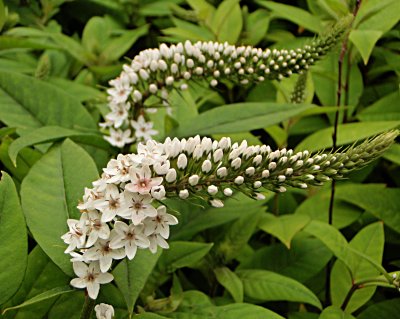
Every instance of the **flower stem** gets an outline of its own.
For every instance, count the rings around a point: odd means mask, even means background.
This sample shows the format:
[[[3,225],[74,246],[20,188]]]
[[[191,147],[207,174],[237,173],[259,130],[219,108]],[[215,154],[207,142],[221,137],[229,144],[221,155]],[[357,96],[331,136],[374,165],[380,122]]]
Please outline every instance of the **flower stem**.
[[[83,306],[81,314],[80,319],[90,319],[94,308],[96,303],[96,300],[92,299],[86,294],[85,295],[85,302]]]
[[[337,151],[337,139],[339,120],[339,116],[341,104],[343,84],[342,82],[343,74],[343,65],[345,57],[347,52],[348,46],[348,33],[343,41],[338,61],[338,77],[337,100],[337,109],[335,113],[334,130],[332,136],[333,147],[333,151]],[[333,211],[335,192],[336,186],[336,182],[337,181],[333,180],[331,186],[331,193],[329,207],[328,217],[328,221],[329,225],[333,225]],[[332,266],[332,262],[329,262],[327,266],[326,273],[326,281],[325,300],[328,305],[330,298],[330,275]],[[353,22],[357,14],[362,1],[363,0],[356,0],[356,4],[353,13]],[[349,83],[347,82],[345,85],[346,93],[347,93]],[[350,62],[348,61],[349,67],[347,71],[349,75]],[[347,58],[350,59],[350,57]]]

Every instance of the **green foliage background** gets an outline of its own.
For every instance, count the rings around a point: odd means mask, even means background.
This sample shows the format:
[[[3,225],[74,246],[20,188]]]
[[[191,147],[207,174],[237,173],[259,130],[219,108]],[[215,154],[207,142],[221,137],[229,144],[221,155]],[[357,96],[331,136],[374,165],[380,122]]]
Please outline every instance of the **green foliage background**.
[[[124,63],[146,48],[157,47],[161,42],[216,41],[266,48],[295,48],[304,44],[336,21],[354,11],[355,0],[300,0],[296,1],[236,0],[213,1],[199,0],[0,0],[0,167],[3,172],[0,187],[0,301],[1,309],[10,308],[3,318],[79,318],[85,294],[69,287],[72,268],[60,236],[67,231],[66,219],[78,217],[77,202],[110,158],[119,154],[101,136],[97,124],[107,111],[106,87],[109,80],[118,76]],[[99,301],[111,304],[116,308],[116,318],[214,318],[245,319],[268,318],[311,319],[360,318],[400,318],[400,299],[397,291],[381,283],[383,271],[396,271],[400,265],[400,144],[395,144],[380,160],[335,186],[333,226],[328,225],[330,186],[305,190],[291,190],[279,196],[268,192],[266,201],[256,202],[241,196],[229,199],[223,209],[201,208],[179,200],[169,204],[179,212],[179,225],[173,228],[169,249],[154,255],[141,250],[133,261],[122,261],[113,271],[115,282],[102,287]],[[298,77],[239,87],[229,83],[212,90],[206,82],[191,82],[189,91],[173,93],[169,100],[173,111],[171,116],[161,109],[152,119],[160,133],[156,138],[208,135],[217,138],[227,135],[237,142],[247,138],[249,144],[267,143],[272,147],[316,151],[332,147],[332,135],[337,104],[339,47],[309,70],[304,103],[293,108],[290,97]],[[345,145],[400,126],[399,86],[400,64],[400,6],[398,0],[363,0],[349,33],[342,78],[343,82],[337,145]],[[349,300],[345,300],[354,284],[375,278],[377,285],[358,287]],[[326,281],[327,268],[332,268]]]

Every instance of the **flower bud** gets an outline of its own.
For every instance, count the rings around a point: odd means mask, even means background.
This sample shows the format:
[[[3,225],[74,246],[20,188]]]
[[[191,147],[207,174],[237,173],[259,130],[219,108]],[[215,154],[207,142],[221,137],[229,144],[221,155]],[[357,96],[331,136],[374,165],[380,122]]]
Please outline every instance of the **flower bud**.
[[[255,181],[253,185],[254,188],[260,188],[262,186],[262,182],[260,181]]]
[[[189,177],[188,181],[191,186],[194,186],[198,184],[199,180],[199,176],[197,175],[193,175]]]
[[[169,169],[165,177],[166,181],[169,183],[175,182],[177,177],[177,174],[175,169],[174,168],[170,168],[172,169]]]
[[[158,186],[153,186],[151,190],[151,193],[152,197],[158,200],[166,199],[165,198],[166,192],[164,186],[160,185]]]
[[[262,173],[262,178],[267,178],[271,175],[270,174],[269,170],[263,170]]]
[[[180,170],[184,170],[186,168],[187,164],[187,158],[185,154],[181,153],[178,157],[177,161],[177,165]]]
[[[282,183],[283,182],[286,180],[286,176],[282,175],[279,175],[278,177],[278,181]]]
[[[223,157],[223,153],[222,149],[218,148],[213,154],[213,159],[215,163],[219,162],[222,158]]]
[[[238,157],[234,159],[231,163],[232,168],[237,169],[239,169],[241,165],[241,158]]]
[[[185,190],[181,190],[179,193],[179,197],[182,199],[187,199],[189,197],[189,193],[187,189],[183,189]]]
[[[212,165],[210,160],[205,160],[202,165],[202,169],[201,167],[203,173],[209,173],[211,171]]]
[[[224,206],[224,204],[221,200],[217,199],[213,199],[209,201],[211,202],[210,203],[213,207],[220,208]]]
[[[230,196],[234,193],[233,192],[230,188],[225,188],[223,192],[225,196],[229,197]]]
[[[244,180],[245,179],[241,176],[237,176],[234,181],[235,184],[239,185],[243,184]]]
[[[218,189],[215,185],[211,185],[209,186],[208,186],[207,190],[210,195],[214,195],[217,194],[218,190]]]
[[[255,171],[255,168],[253,167],[248,167],[245,171],[246,175],[250,176],[254,175]]]
[[[222,167],[218,169],[217,172],[217,176],[220,178],[226,177],[228,173],[226,167]]]
[[[271,171],[275,169],[277,165],[276,164],[275,162],[270,162],[268,166],[268,169]]]
[[[253,160],[253,164],[257,166],[261,164],[262,160],[262,156],[260,155],[256,155]]]

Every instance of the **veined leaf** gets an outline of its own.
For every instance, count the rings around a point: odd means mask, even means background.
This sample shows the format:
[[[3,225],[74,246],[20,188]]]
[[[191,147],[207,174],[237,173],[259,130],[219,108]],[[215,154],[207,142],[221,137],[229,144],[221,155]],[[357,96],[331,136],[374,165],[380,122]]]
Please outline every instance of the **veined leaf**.
[[[64,254],[65,246],[60,237],[68,231],[67,218],[79,218],[79,213],[76,206],[83,194],[84,188],[90,186],[92,181],[98,178],[97,168],[92,159],[85,151],[70,140],[66,140],[60,146],[56,146],[46,154],[33,166],[23,182],[21,188],[21,196],[22,206],[30,231],[37,242],[50,258],[68,275],[73,276],[71,263],[68,255]]]
[[[313,107],[313,105],[301,105],[270,103],[253,103],[241,103],[221,106],[200,114],[199,116],[192,118],[192,120],[181,124],[174,135],[181,137],[199,134],[237,133],[255,129],[264,128],[282,121],[299,114],[304,111]]]
[[[76,128],[97,129],[93,119],[80,102],[63,91],[49,84],[35,78],[12,72],[0,71],[0,103],[2,106],[0,109],[0,120],[8,126],[15,127],[19,129],[29,129],[36,128],[47,125],[56,125],[68,128]]]
[[[380,275],[379,271],[373,267],[365,260],[359,258],[352,261],[351,266],[351,272],[352,276],[349,275],[344,265],[340,260],[336,261],[331,273],[331,292],[332,304],[340,308],[353,283],[363,279],[376,277]],[[368,256],[375,262],[379,264],[382,262],[384,243],[384,234],[383,225],[380,221],[369,225],[364,228],[353,238],[349,244],[350,247]],[[355,291],[345,309],[347,313],[352,313],[363,305],[371,298],[377,287],[366,287]]]
[[[160,248],[157,253],[153,254],[148,250],[138,250],[137,254],[134,259],[130,260],[125,259],[119,263],[117,267],[113,271],[114,279],[118,287],[125,299],[129,313],[132,314],[138,297],[154,267],[161,254]]]
[[[214,274],[215,274],[218,281],[232,296],[235,302],[238,303],[243,302],[243,285],[240,279],[237,275],[228,268],[226,267],[221,267],[214,269]]]
[[[322,308],[321,304],[317,296],[315,296],[313,292],[303,285],[295,280],[288,277],[283,276],[276,273],[264,270],[240,270],[236,272],[243,282],[245,296],[260,302],[281,300],[306,303],[313,305],[320,309]]]
[[[262,218],[258,226],[262,230],[278,238],[281,242],[285,244],[289,250],[291,246],[291,241],[295,234],[301,230],[311,219],[306,215],[283,215],[277,217],[271,214],[265,214]]]
[[[283,4],[270,1],[255,1],[260,5],[269,9],[274,13],[275,13],[277,17],[286,19],[314,32],[319,33],[323,29],[321,21],[317,16],[313,15],[306,11],[302,9],[298,8],[294,6]]]
[[[62,287],[58,287],[37,295],[21,304],[20,305],[7,308],[3,311],[3,314],[8,311],[13,309],[17,309],[32,305],[33,304],[41,302],[60,295],[62,294],[69,293],[74,291],[76,291],[69,286],[64,286]]]
[[[100,134],[90,133],[65,128],[56,126],[45,126],[34,130],[24,135],[12,142],[9,148],[9,155],[15,166],[17,156],[20,151],[25,147],[37,144],[56,141],[56,140],[68,137],[84,144],[92,145],[104,149],[109,149],[110,145],[103,138]]]
[[[376,43],[382,35],[383,33],[382,31],[368,30],[351,30],[349,37],[350,41],[355,45],[362,57],[365,65],[368,63],[369,58]]]
[[[18,196],[13,180],[7,173],[1,171],[2,175],[0,182],[0,241],[4,244],[0,250],[0,305],[7,301],[18,289],[24,277],[25,271],[27,264],[27,251],[28,251],[26,226]]]

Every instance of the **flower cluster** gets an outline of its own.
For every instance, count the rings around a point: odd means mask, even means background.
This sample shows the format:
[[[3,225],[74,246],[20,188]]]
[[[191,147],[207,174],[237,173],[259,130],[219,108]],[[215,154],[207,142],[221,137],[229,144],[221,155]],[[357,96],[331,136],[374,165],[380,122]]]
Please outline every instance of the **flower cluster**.
[[[361,168],[376,158],[391,145],[399,131],[391,131],[340,152],[311,154],[307,151],[297,152],[284,149],[273,151],[266,145],[248,146],[246,140],[239,144],[231,142],[230,138],[224,137],[220,141],[198,136],[180,140],[167,138],[163,144],[150,140],[143,144],[138,144],[137,154],[118,155],[117,159],[112,159],[104,170],[102,177],[93,183],[93,188],[86,189],[83,201],[78,207],[82,212],[80,220],[68,219],[69,231],[61,237],[68,246],[65,252],[71,254],[75,273],[80,277],[71,281],[72,285],[79,288],[87,288],[90,298],[96,298],[100,284],[109,282],[114,278],[108,273],[113,261],[124,258],[133,259],[138,249],[148,249],[154,253],[158,246],[168,249],[169,226],[177,224],[178,220],[168,212],[163,203],[164,198],[201,199],[216,207],[222,207],[226,198],[232,196],[236,192],[241,192],[255,199],[264,199],[260,190],[264,188],[277,192],[285,192],[288,187],[306,188],[310,185],[321,185],[332,178],[342,178],[344,174],[352,170]]]
[[[141,51],[132,61],[130,65],[124,65],[123,70],[119,77],[108,82],[111,86],[108,90],[110,111],[105,117],[105,122],[100,124],[104,128],[109,129],[109,135],[104,138],[114,146],[122,148],[124,145],[147,140],[158,133],[153,127],[153,123],[146,119],[146,113],[158,110],[148,105],[144,106],[144,101],[150,97],[154,97],[164,105],[168,106],[168,93],[174,88],[182,90],[187,89],[190,79],[205,79],[211,87],[217,86],[221,81],[228,80],[242,85],[287,77],[294,73],[301,73],[327,53],[338,41],[346,28],[345,24],[341,23],[329,35],[317,39],[309,45],[293,50],[262,49],[249,46],[236,47],[227,43],[209,42],[197,42],[193,44],[188,41],[169,46],[161,44],[159,48]]]

